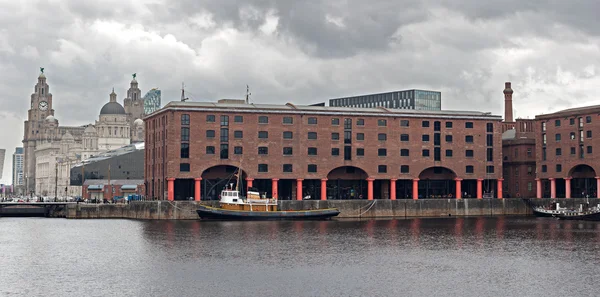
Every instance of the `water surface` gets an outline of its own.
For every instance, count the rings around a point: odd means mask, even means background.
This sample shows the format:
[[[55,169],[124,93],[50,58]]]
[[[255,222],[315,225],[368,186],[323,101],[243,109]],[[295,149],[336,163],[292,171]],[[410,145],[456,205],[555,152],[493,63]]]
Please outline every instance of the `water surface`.
[[[306,296],[599,296],[597,276],[600,272],[600,222],[581,222],[525,217],[474,218],[413,219],[403,220],[349,220],[306,222],[218,222],[184,221],[83,220],[32,218],[0,218],[0,296]]]

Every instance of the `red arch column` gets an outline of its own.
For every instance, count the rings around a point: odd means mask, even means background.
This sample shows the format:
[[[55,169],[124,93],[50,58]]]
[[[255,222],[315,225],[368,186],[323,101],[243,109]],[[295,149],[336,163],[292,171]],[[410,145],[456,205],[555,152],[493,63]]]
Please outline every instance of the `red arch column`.
[[[503,197],[503,187],[502,189],[503,183],[504,178],[501,178],[497,180],[497,197],[498,199],[502,199]]]
[[[278,183],[279,179],[275,178],[276,179],[272,179],[272,198],[274,199],[278,199]]]
[[[566,179],[565,177],[565,198],[571,198],[571,182],[572,178],[571,177],[567,177]]]
[[[174,201],[174,182],[175,178],[167,178],[168,190],[168,195],[167,199],[170,201]]]
[[[327,200],[327,192],[326,183],[328,179],[327,178],[323,178],[322,180],[321,178],[321,200]]]
[[[536,178],[536,194],[537,198],[542,198],[542,182],[540,178]]]
[[[477,199],[481,199],[483,198],[482,195],[482,185],[483,179],[477,179]]]
[[[456,178],[455,179],[456,187],[455,185],[456,190],[455,195],[456,199],[461,199],[462,197],[462,180],[464,179]]]
[[[418,200],[418,184],[419,180],[420,179],[416,178],[412,180],[414,181],[413,182],[412,191],[413,200]]]
[[[600,177],[595,177],[597,181],[597,187],[596,191],[597,197],[595,198],[600,198]]]
[[[551,183],[551,193],[550,198],[556,198],[556,182],[555,178],[549,178],[549,179]]]
[[[197,178],[193,179],[195,180],[195,201],[201,201],[201,182],[202,178]]]
[[[396,183],[397,179],[390,179],[390,200],[396,200]]]
[[[368,200],[373,200],[373,183],[374,179],[369,177],[368,179],[367,177],[368,187]]]
[[[296,199],[301,201],[303,199],[302,194],[302,187],[303,179],[297,179]]]

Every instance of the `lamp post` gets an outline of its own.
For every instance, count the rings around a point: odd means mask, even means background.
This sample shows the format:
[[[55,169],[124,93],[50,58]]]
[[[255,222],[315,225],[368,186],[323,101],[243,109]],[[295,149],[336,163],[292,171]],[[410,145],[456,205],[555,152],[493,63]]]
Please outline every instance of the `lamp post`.
[[[55,192],[55,196],[54,198],[55,202],[57,202],[57,198],[58,182],[58,162],[56,162],[55,165],[55,189],[54,194]]]
[[[25,192],[23,193],[26,197],[27,195],[28,190],[29,192],[28,183],[28,177],[27,173],[24,174],[26,186],[25,188]]]

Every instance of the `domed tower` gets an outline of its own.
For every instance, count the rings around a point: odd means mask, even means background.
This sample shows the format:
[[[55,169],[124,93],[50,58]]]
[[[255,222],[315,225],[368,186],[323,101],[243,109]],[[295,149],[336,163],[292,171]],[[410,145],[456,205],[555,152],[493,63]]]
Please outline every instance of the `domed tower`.
[[[30,193],[35,190],[35,150],[38,143],[46,139],[44,128],[46,123],[46,118],[50,115],[54,115],[52,96],[49,90],[49,86],[46,81],[46,77],[44,73],[44,68],[40,68],[41,73],[39,74],[37,83],[34,87],[34,92],[30,98],[30,108],[28,112],[27,120],[24,123],[23,147],[24,149],[24,174],[26,186],[26,192]]]
[[[43,133],[44,139],[42,139],[46,142],[52,142],[56,140],[59,140],[58,135],[59,137],[58,120],[52,115],[48,115],[45,119],[43,126],[44,132]]]
[[[125,110],[122,105],[115,100],[117,96],[113,89],[110,95],[110,100],[102,108],[100,112],[99,119],[95,125],[98,136],[98,149],[101,151],[115,149],[130,144],[130,127]]]
[[[124,106],[130,126],[131,135],[129,136],[132,142],[137,138],[135,130],[134,121],[137,119],[141,119],[144,115],[144,99],[142,98],[141,91],[138,86],[138,83],[136,79],[137,75],[135,72],[132,76],[132,80],[130,83],[130,87],[127,92],[127,98],[124,99]]]
[[[68,154],[70,150],[75,144],[75,139],[72,134],[67,131],[66,133],[62,135],[61,142],[60,141],[61,149],[61,153],[64,154]]]
[[[143,120],[138,118],[134,122],[134,137],[132,138],[132,142],[144,142],[145,135],[144,134],[144,122]]]

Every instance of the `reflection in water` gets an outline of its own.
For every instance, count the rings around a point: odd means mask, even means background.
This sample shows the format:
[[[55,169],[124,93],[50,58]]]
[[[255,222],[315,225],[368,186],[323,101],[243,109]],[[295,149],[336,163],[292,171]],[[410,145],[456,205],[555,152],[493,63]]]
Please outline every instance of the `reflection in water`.
[[[597,255],[600,251],[600,223],[523,217],[476,217],[463,218],[385,220],[356,220],[264,222],[148,221],[114,220],[80,220],[0,218],[0,281],[0,296],[86,296],[91,295],[114,296],[365,296],[582,296],[596,295]],[[456,286],[456,280],[482,280],[478,281],[462,281]]]
[[[501,217],[497,217],[496,220],[496,229],[497,239],[501,240],[504,239],[505,223],[505,218],[507,218],[503,216]]]
[[[457,246],[457,247],[462,248],[463,232],[463,228],[465,219],[461,217],[462,218],[457,218],[455,219],[454,230],[454,236]]]
[[[420,224],[422,219],[418,218],[416,218],[410,220],[410,227],[412,243],[415,247],[420,245]]]
[[[477,245],[481,247],[483,244],[484,240],[484,236],[485,218],[483,217],[477,217],[475,223],[474,233],[475,233]]]

